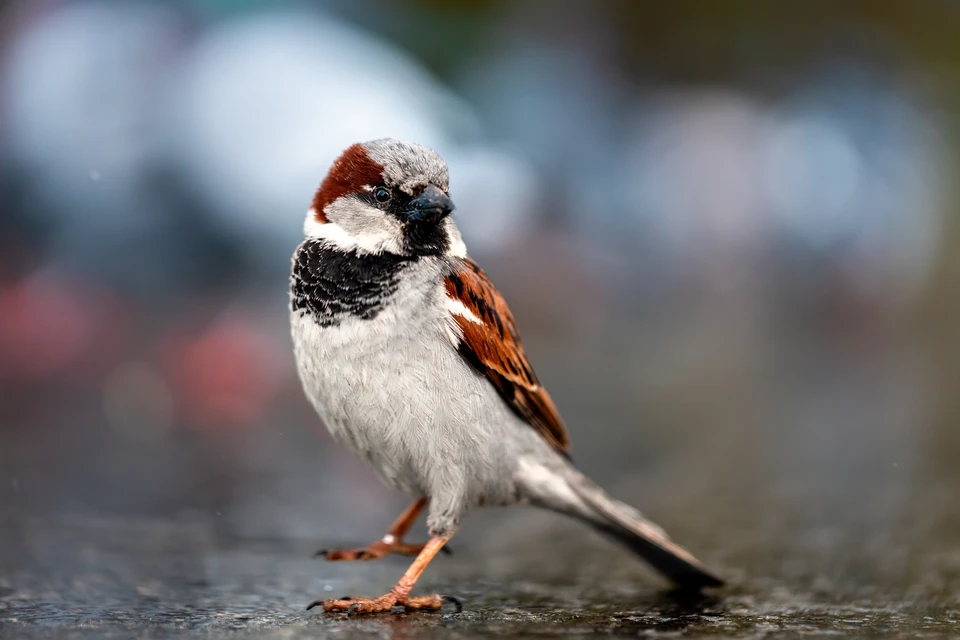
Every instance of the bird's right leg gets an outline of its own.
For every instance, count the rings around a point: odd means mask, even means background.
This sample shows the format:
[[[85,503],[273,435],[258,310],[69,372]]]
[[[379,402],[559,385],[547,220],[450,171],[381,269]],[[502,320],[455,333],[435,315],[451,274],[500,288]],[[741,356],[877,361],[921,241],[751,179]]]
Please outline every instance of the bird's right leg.
[[[320,550],[314,555],[329,561],[371,560],[381,558],[392,553],[414,556],[420,553],[424,549],[424,544],[412,544],[403,542],[403,539],[427,502],[427,498],[421,498],[412,504],[396,519],[382,539],[363,548],[347,549]],[[449,549],[443,548],[446,553],[450,553]]]
[[[408,610],[440,610],[444,602],[449,602],[455,605],[457,612],[462,611],[462,603],[458,598],[446,595],[410,596],[410,592],[426,567],[435,555],[440,551],[451,536],[446,535],[432,537],[393,589],[383,596],[373,599],[346,597],[341,599],[319,600],[313,602],[307,608],[308,610],[321,605],[324,611],[346,611],[348,615],[353,614],[389,612],[394,606],[402,606]]]

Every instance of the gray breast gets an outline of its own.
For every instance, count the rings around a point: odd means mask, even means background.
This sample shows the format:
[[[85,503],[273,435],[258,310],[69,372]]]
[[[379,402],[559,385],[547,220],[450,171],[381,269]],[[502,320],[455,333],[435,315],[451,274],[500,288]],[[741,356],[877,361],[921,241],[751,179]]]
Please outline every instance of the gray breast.
[[[454,349],[442,348],[443,322],[437,298],[442,294],[442,262],[435,260],[409,260],[389,255],[366,255],[332,250],[314,242],[305,242],[297,252],[291,284],[291,317],[294,348],[300,377],[307,395],[334,437],[359,457],[370,463],[389,485],[413,494],[424,492],[422,473],[413,464],[416,427],[436,415],[435,394],[424,394],[425,387],[435,387],[434,374],[449,368]]]
[[[380,281],[385,282],[366,313],[346,310],[340,301],[318,307],[318,303],[293,304],[291,319],[298,370],[307,395],[335,439],[361,459],[369,463],[389,486],[413,495],[426,495],[445,513],[458,513],[469,504],[508,504],[516,499],[511,478],[514,455],[505,448],[519,438],[539,439],[535,432],[519,420],[491,387],[461,356],[450,341],[444,289],[445,261],[435,258],[421,258],[404,265],[402,277],[386,276]],[[313,317],[315,307],[328,315],[324,325]]]

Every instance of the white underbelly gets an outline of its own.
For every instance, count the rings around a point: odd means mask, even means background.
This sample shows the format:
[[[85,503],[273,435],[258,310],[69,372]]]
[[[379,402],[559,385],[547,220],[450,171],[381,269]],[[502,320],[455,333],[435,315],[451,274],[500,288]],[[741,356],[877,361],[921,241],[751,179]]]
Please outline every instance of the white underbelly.
[[[494,468],[476,469],[476,460],[504,459],[495,449],[503,444],[502,430],[516,419],[483,377],[477,375],[444,337],[442,324],[428,321],[403,325],[401,333],[394,330],[396,323],[373,320],[347,320],[338,327],[320,328],[308,317],[293,315],[293,332],[298,369],[307,395],[336,440],[373,467],[388,485],[412,495],[433,495],[438,485],[451,486],[472,484],[486,476],[505,472]]]

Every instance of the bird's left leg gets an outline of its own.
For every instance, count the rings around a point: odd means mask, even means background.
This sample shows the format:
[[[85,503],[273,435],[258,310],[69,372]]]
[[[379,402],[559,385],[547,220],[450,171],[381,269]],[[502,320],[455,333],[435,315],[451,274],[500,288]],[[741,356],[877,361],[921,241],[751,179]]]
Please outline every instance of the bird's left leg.
[[[373,613],[390,611],[394,606],[402,606],[409,609],[439,610],[444,602],[452,602],[459,612],[463,607],[458,599],[451,596],[435,594],[426,596],[412,597],[409,594],[423,571],[452,535],[432,537],[393,589],[383,596],[373,599],[353,598],[318,600],[310,604],[307,609],[320,606],[326,611],[346,611],[351,614],[360,613]]]
[[[333,561],[370,560],[381,558],[391,553],[414,556],[421,552],[425,545],[405,543],[403,539],[428,501],[423,497],[413,503],[396,519],[382,539],[363,548],[323,550],[316,552],[315,557],[322,557],[326,560]],[[443,552],[450,553],[445,547]]]

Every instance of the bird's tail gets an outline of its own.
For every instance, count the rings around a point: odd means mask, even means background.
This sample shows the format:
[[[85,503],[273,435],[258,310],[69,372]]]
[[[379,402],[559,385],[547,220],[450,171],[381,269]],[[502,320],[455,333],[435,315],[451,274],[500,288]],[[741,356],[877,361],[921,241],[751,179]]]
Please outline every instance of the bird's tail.
[[[547,500],[535,500],[539,505],[576,517],[629,548],[679,587],[694,589],[723,586],[723,581],[707,570],[705,566],[684,548],[671,541],[662,528],[646,518],[636,509],[609,496],[603,489],[570,465],[562,474],[565,478],[566,484],[578,500],[571,500],[556,494],[549,496],[540,495]]]

